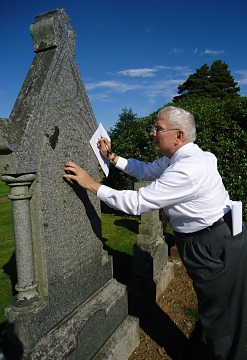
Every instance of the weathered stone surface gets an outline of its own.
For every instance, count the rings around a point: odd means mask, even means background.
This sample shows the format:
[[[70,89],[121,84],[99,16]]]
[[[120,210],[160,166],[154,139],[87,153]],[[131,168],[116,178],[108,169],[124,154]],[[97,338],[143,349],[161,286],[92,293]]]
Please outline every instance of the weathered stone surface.
[[[96,129],[97,124],[76,63],[74,53],[75,33],[64,10],[57,9],[36,17],[36,23],[30,26],[36,54],[9,119],[0,119],[0,173],[8,183],[12,182],[11,198],[13,202],[15,230],[15,238],[18,243],[20,252],[16,254],[19,276],[22,287],[17,285],[18,294],[6,310],[6,315],[9,325],[8,331],[15,344],[19,346],[25,360],[51,359],[90,360],[109,339],[115,351],[116,357],[120,350],[122,359],[126,359],[138,344],[139,335],[137,326],[130,328],[130,334],[135,334],[134,340],[124,354],[120,343],[129,344],[129,334],[125,335],[124,339],[120,338],[123,334],[119,329],[123,323],[128,323],[127,293],[125,288],[112,278],[112,260],[102,246],[100,203],[96,196],[63,178],[65,163],[70,159],[83,167],[94,179],[98,180],[98,162],[88,142]],[[16,193],[16,188],[23,195],[22,185],[17,180],[24,176],[32,178],[21,199]],[[25,205],[24,217],[20,216]],[[25,225],[21,231],[21,221]],[[24,249],[25,241],[29,247]]]
[[[31,26],[31,31],[35,40],[35,47],[42,47],[35,57],[19,94],[9,119],[0,119],[0,134],[8,148],[12,153],[13,163],[6,161],[5,168],[0,168],[0,173],[6,173],[6,166],[9,174],[25,172],[36,172],[39,164],[40,150],[47,144],[54,150],[64,135],[63,122],[68,126],[72,121],[72,130],[70,134],[66,134],[66,142],[63,149],[66,153],[66,159],[71,158],[70,152],[74,144],[70,142],[75,132],[79,129],[80,145],[85,157],[90,150],[87,140],[92,136],[97,124],[83,83],[74,56],[75,31],[69,24],[70,19],[63,9],[49,12],[36,17],[37,22]],[[55,34],[55,46],[44,45],[50,32]],[[64,157],[58,160],[62,166]]]
[[[155,239],[157,240],[151,245],[135,244],[134,250],[133,261],[133,273],[138,276],[146,278],[153,278],[163,267],[167,263],[168,257],[168,249],[163,237]]]
[[[140,341],[138,334],[139,325],[139,321],[136,317],[128,316],[120,325],[113,335],[100,350],[93,358],[93,360],[122,360],[126,359],[126,352],[128,357],[130,356],[133,350]],[[120,343],[117,339],[123,339]]]
[[[105,338],[109,338],[122,321],[126,318],[127,304],[125,287],[112,279],[109,283],[92,297],[81,305],[71,314],[62,321],[49,332],[44,335],[35,345],[30,358],[32,360],[40,360],[45,358],[58,359],[91,359],[92,357],[105,342]],[[121,313],[119,310],[119,302],[121,302]]]

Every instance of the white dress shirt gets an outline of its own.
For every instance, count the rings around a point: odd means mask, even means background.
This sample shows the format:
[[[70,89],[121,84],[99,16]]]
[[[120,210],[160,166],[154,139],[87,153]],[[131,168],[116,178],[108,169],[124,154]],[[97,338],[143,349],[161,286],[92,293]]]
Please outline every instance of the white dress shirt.
[[[142,188],[138,191],[126,190],[118,191],[103,185],[98,189],[97,197],[111,207],[125,212],[129,214],[138,215],[141,213],[163,208],[168,217],[170,226],[177,232],[189,233],[197,231],[210,226],[231,209],[231,201],[220,176],[217,169],[217,158],[211,153],[202,151],[195,143],[188,143],[178,150],[170,159],[165,156],[149,164],[133,159],[125,159],[120,157],[115,167],[140,180],[153,181],[150,185]]]

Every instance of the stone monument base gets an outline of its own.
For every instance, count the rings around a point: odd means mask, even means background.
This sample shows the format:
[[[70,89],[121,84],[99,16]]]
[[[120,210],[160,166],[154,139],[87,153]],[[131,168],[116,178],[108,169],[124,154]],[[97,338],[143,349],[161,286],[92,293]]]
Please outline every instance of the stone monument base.
[[[129,294],[136,296],[142,297],[149,300],[157,301],[158,298],[162,293],[174,277],[174,267],[172,263],[168,263],[155,275],[153,279],[139,277],[133,274],[130,281],[130,285],[128,286],[128,290]]]
[[[114,333],[100,350],[93,358],[92,360],[124,360],[128,359],[134,350],[140,343],[139,332],[139,319],[132,316],[127,316]]]
[[[139,334],[139,320],[128,315],[128,309],[126,287],[113,278],[95,294],[54,327],[41,338],[32,344],[24,345],[22,360],[101,360],[127,360],[134,350],[140,343]],[[18,316],[23,321],[23,315],[24,309],[21,309],[21,315],[15,310],[15,322],[18,326]],[[14,312],[9,308],[9,322]],[[26,324],[30,331],[31,327],[29,316],[29,324]],[[31,334],[28,335],[30,340]],[[24,342],[27,339],[23,338]]]

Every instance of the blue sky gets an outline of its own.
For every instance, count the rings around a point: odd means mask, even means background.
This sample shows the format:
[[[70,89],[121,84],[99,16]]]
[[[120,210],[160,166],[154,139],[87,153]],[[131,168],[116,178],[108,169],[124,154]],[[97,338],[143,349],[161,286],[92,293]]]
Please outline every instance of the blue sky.
[[[92,106],[97,122],[102,124],[107,130],[118,121],[118,117],[124,107],[131,108],[138,117],[146,116],[172,100],[173,96],[177,95],[177,88],[193,73],[204,64],[211,66],[214,61],[219,59],[225,62],[241,89],[240,95],[247,96],[247,48],[246,44],[247,32],[246,12],[247,8],[246,0],[224,1],[166,0],[50,0],[0,0],[0,31],[1,36],[0,71],[0,117],[9,117],[14,104],[35,54],[29,28],[31,23],[35,23],[35,16],[57,8],[64,8],[77,34],[76,47],[76,60]]]

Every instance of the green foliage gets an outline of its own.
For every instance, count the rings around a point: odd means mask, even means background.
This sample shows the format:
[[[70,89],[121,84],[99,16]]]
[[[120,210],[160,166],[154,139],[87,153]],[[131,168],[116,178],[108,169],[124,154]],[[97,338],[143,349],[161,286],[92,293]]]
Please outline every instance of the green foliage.
[[[240,91],[240,87],[236,87],[237,83],[238,82],[235,82],[233,77],[228,69],[228,65],[220,60],[217,60],[212,64],[211,69],[211,73],[209,79],[209,85],[206,89],[209,95],[210,93],[211,97],[226,97],[229,95],[233,95]]]
[[[204,64],[200,69],[196,69],[196,73],[189,75],[188,79],[181,85],[178,86],[178,94],[185,94],[189,93],[191,95],[196,95],[200,96],[204,94],[205,93],[205,89],[208,84],[210,75],[210,69],[208,65]]]
[[[122,132],[120,131],[126,131],[126,129],[131,129],[132,124],[133,125],[137,118],[137,114],[134,114],[131,108],[129,111],[126,107],[122,109],[122,113],[119,115],[119,119],[116,123],[114,127],[115,128],[110,128],[110,132],[112,137],[113,137],[118,134]]]
[[[172,99],[174,103],[188,97],[193,96],[203,96],[209,98],[224,98],[235,95],[236,96],[240,96],[236,93],[240,91],[240,87],[236,87],[237,82],[235,82],[233,77],[228,69],[228,65],[220,60],[216,60],[211,66],[211,68],[205,63],[200,69],[196,69],[196,73],[190,75],[186,81],[181,85],[178,86],[178,93],[181,96],[176,96]]]

